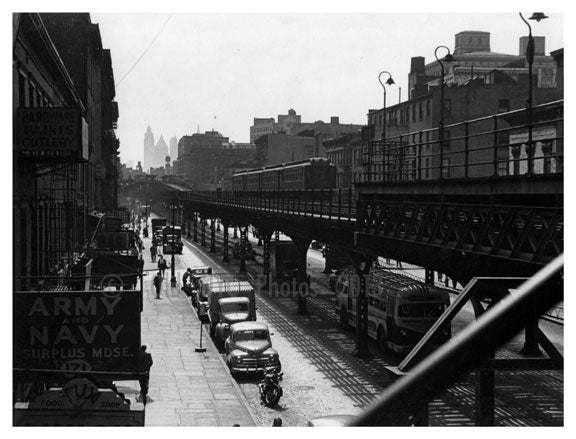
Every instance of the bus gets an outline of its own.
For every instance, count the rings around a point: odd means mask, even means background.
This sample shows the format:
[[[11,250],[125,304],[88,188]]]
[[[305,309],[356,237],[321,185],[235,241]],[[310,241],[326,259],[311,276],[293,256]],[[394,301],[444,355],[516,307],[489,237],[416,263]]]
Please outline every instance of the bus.
[[[381,350],[385,351],[390,350],[399,354],[408,354],[412,349],[450,305],[450,298],[448,292],[395,273],[383,268],[377,267],[371,270],[366,279],[366,291],[368,302],[368,336],[377,342]],[[343,326],[356,326],[356,300],[359,294],[360,280],[353,268],[346,268],[339,276],[336,283],[336,312]],[[449,323],[432,342],[438,346],[451,338],[451,329]]]

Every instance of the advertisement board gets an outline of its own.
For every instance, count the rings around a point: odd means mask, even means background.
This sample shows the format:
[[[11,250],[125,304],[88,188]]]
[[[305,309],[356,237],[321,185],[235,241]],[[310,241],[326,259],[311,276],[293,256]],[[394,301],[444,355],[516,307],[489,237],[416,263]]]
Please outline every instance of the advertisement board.
[[[34,107],[30,108],[20,107],[17,113],[17,122],[16,127],[18,151],[23,154],[34,158],[88,159],[88,148],[87,125],[77,109],[61,107]]]
[[[45,292],[13,292],[13,368],[48,370],[68,370],[80,367],[84,370],[116,372],[136,372],[138,368],[138,360],[140,344],[140,293],[136,291],[115,290],[111,291]]]

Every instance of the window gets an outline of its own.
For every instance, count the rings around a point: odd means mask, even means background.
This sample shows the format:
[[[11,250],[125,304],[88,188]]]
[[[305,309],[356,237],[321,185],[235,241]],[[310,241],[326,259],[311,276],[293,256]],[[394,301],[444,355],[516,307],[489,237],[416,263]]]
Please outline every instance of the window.
[[[412,105],[412,121],[416,121],[416,105]]]
[[[431,102],[432,101],[428,100],[426,102],[426,117],[430,117],[431,115]]]
[[[25,107],[26,105],[26,82],[27,78],[26,77],[23,73],[19,72],[18,77],[18,92],[19,106],[21,107]]]
[[[450,159],[448,158],[444,158],[442,161],[442,178],[446,178],[444,179],[450,178]]]
[[[499,99],[498,102],[498,108],[497,112],[499,113],[508,112],[510,111],[510,103],[509,99]]]
[[[419,118],[421,121],[424,117],[424,104],[425,103],[421,102],[419,104]]]
[[[29,107],[34,107],[35,105],[36,89],[35,85],[31,82],[29,84],[29,93],[28,97],[29,103]]]
[[[451,113],[451,100],[449,99],[444,99],[444,115],[445,117],[450,115]]]

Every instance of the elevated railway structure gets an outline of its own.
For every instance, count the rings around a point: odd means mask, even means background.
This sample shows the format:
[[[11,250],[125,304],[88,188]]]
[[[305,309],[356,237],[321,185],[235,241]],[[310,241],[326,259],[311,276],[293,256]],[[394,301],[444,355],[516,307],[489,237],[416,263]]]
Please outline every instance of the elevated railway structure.
[[[199,232],[204,245],[207,219],[210,219],[210,241],[214,243],[216,218],[223,224],[223,259],[228,260],[228,227],[239,228],[242,245],[239,271],[246,271],[244,253],[249,224],[257,229],[264,242],[264,272],[269,268],[269,242],[278,230],[290,237],[298,250],[298,282],[306,281],[306,252],[312,240],[322,241],[346,254],[359,275],[366,275],[377,256],[393,258],[426,268],[428,280],[436,270],[467,286],[465,300],[471,301],[479,318],[493,305],[502,301],[522,278],[529,278],[563,254],[564,217],[563,212],[563,101],[533,107],[532,125],[527,126],[525,111],[513,111],[444,127],[444,139],[439,143],[437,130],[422,131],[364,145],[365,178],[352,188],[337,189],[248,190],[201,192],[187,189],[174,184],[155,183],[151,189],[154,208],[162,209],[164,205],[179,206],[181,224],[196,241]],[[541,356],[541,346],[551,361],[536,363],[515,362],[513,368],[562,368],[562,359],[537,327],[541,303],[518,309],[527,314],[517,319],[527,326],[523,355],[530,357]],[[492,362],[479,373],[479,425],[489,425],[493,408],[494,371],[505,368],[502,362]],[[357,355],[366,354],[367,314],[367,298],[362,284],[358,298]],[[561,284],[556,275],[551,281],[554,299],[548,307],[562,299]],[[415,367],[417,361],[409,361],[404,370],[396,371],[401,375]],[[306,302],[303,296],[298,304],[298,312],[306,313]],[[528,141],[528,130],[532,131],[532,145]],[[413,354],[409,358],[421,360],[421,355]],[[473,281],[481,278],[490,278],[494,281]]]

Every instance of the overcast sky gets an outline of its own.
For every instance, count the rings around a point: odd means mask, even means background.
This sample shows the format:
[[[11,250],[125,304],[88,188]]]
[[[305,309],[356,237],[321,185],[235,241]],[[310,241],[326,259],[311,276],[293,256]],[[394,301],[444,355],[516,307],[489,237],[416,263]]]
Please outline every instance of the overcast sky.
[[[111,50],[120,116],[117,133],[121,143],[122,162],[142,160],[144,134],[149,124],[157,140],[162,134],[168,144],[169,138],[215,129],[235,142],[249,142],[249,128],[255,117],[276,117],[292,108],[300,114],[303,122],[329,121],[331,116],[339,116],[341,123],[365,124],[368,109],[381,107],[383,91],[377,79],[379,71],[388,70],[397,84],[387,89],[387,103],[398,103],[400,89],[403,102],[407,97],[407,80],[411,56],[425,56],[426,63],[434,61],[434,48],[444,44],[454,51],[454,35],[460,31],[473,30],[490,32],[492,52],[519,54],[519,37],[527,34],[527,27],[516,13],[469,13],[456,14],[440,13],[332,13],[314,14],[292,13],[211,14],[167,13],[91,13],[92,21],[99,24],[104,47]],[[563,47],[563,15],[550,13],[549,19],[533,24],[533,34],[546,36],[546,53]]]
[[[212,13],[153,13],[99,12],[118,10],[114,2],[70,3],[69,7],[49,3],[57,11],[89,11],[93,22],[99,25],[104,47],[111,50],[120,115],[117,132],[121,145],[121,161],[142,161],[144,134],[149,124],[157,141],[162,133],[167,144],[171,138],[215,129],[235,142],[248,142],[253,118],[274,117],[294,108],[304,122],[329,121],[331,116],[338,116],[341,123],[365,124],[368,109],[382,107],[382,88],[378,81],[378,72],[385,70],[391,73],[397,85],[387,88],[387,103],[392,104],[407,98],[407,79],[411,57],[424,56],[427,63],[434,61],[434,48],[444,44],[454,51],[454,34],[467,30],[488,31],[491,35],[491,51],[518,55],[520,37],[527,34],[527,28],[516,12],[480,13],[462,11],[462,2],[439,2],[441,13],[382,13],[385,2],[331,2],[315,13],[305,13],[313,3],[298,0],[282,11],[270,8],[270,2],[220,2],[210,5]],[[548,12],[549,19],[532,24],[533,34],[546,36],[546,53],[564,47],[562,13]],[[174,2],[154,2],[145,6],[157,10],[179,11]],[[416,10],[431,10],[431,3],[409,3]],[[17,7],[13,10],[47,10],[40,2],[38,7]],[[483,3],[488,11],[496,11],[498,2]],[[523,2],[521,9],[530,10],[531,2]],[[521,6],[507,3],[511,9]],[[141,11],[148,10],[140,3]]]

